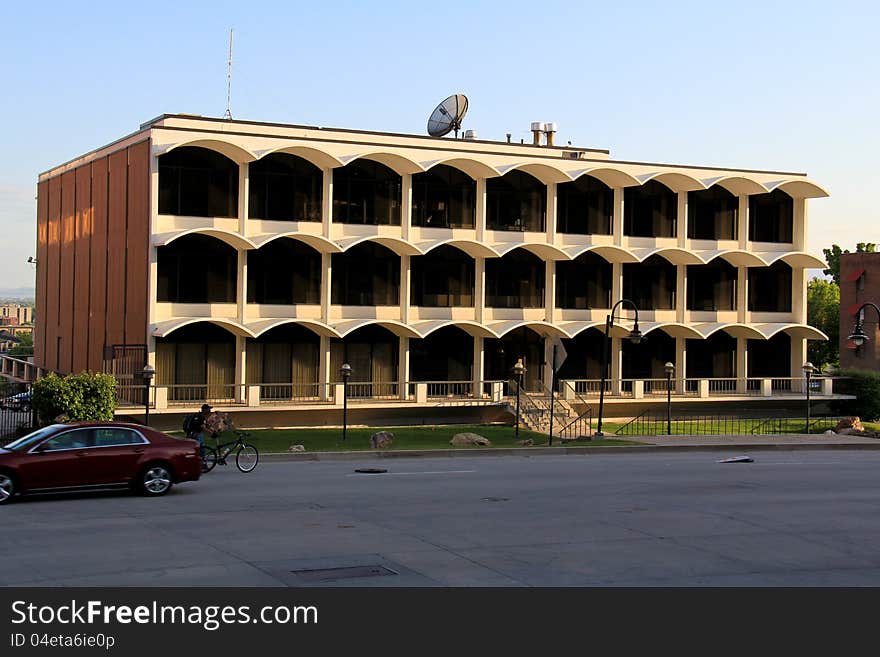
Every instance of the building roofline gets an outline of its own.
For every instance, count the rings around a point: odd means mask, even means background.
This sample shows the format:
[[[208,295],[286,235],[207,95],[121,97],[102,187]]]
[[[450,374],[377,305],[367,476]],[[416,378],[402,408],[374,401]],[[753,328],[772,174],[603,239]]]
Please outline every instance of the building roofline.
[[[144,140],[149,138],[149,130],[140,129],[97,148],[91,150],[44,171],[38,174],[38,181],[42,181],[60,174],[72,166],[77,166],[82,163],[96,159],[104,152],[105,156],[130,145]],[[135,139],[142,135],[144,139]]]

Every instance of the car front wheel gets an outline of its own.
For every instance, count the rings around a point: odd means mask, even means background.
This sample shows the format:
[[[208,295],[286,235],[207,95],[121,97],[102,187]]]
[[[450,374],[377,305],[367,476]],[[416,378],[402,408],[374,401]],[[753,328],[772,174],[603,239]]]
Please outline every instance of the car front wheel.
[[[12,500],[17,491],[15,481],[10,474],[0,472],[0,504],[8,503]]]
[[[144,469],[140,478],[140,488],[142,493],[148,496],[160,496],[166,494],[171,488],[173,484],[170,470],[167,466],[160,464],[151,464]]]

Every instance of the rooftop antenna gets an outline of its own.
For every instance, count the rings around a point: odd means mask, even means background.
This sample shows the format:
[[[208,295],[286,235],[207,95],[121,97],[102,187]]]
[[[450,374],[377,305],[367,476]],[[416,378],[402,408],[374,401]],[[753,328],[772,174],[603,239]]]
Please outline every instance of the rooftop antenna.
[[[442,137],[454,129],[456,139],[461,126],[461,122],[467,111],[468,107],[468,100],[466,96],[462,94],[456,94],[448,97],[437,106],[429,118],[427,126],[428,134],[433,137]]]
[[[233,40],[233,30],[231,27],[229,37],[229,46],[228,69],[227,102],[226,109],[224,117],[225,119],[232,120],[230,105],[231,95],[232,64],[233,60],[232,58]]]

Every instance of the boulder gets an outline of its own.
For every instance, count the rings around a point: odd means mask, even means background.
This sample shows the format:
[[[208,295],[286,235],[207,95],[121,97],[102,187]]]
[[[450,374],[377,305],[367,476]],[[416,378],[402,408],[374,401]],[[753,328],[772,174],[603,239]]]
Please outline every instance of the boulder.
[[[534,443],[533,439],[525,439],[523,440],[517,441],[516,444],[520,446],[525,447],[533,446],[535,444]]]
[[[852,429],[858,432],[863,432],[864,428],[858,416],[853,416],[855,417],[844,418],[840,420],[834,430],[835,433],[842,433],[842,430],[847,429]]]
[[[469,446],[491,446],[491,442],[486,438],[477,434],[466,432],[464,433],[459,433],[454,435],[450,441],[451,445],[460,447]]]
[[[291,445],[288,450],[290,452],[301,452],[305,451],[305,447],[303,445],[299,444],[297,445]]]
[[[392,446],[394,437],[393,433],[385,431],[378,431],[380,432],[373,433],[370,438],[370,444],[371,448],[376,449],[388,448]]]

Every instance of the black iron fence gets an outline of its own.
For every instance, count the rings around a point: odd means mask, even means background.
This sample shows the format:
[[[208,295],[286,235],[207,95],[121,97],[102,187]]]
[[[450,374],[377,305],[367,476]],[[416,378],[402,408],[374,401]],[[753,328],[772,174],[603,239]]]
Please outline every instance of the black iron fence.
[[[31,402],[32,384],[2,380],[0,384],[0,442],[7,442],[32,430],[37,425]]]
[[[705,435],[769,435],[792,434],[820,434],[829,429],[833,430],[843,418],[839,416],[815,416],[810,419],[809,428],[805,417],[749,417],[733,415],[703,415],[667,418],[666,414],[646,411],[617,429],[614,433],[619,436]]]

